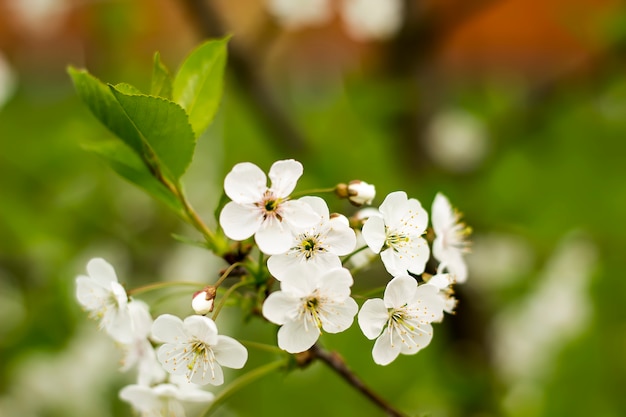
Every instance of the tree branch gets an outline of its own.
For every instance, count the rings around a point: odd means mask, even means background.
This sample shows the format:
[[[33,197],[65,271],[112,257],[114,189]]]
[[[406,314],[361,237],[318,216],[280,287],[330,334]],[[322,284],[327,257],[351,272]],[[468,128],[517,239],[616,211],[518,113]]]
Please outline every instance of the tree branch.
[[[244,52],[235,39],[229,43],[229,53],[228,66],[237,81],[253,102],[255,110],[259,115],[262,122],[271,134],[270,137],[277,141],[276,145],[291,152],[303,152],[306,147],[306,140],[287,113],[283,109],[262,75],[257,71],[258,65],[256,59],[251,58],[248,51]],[[226,34],[221,21],[209,1],[205,0],[185,0],[181,2],[185,7],[191,20],[193,20],[202,36],[211,38],[220,37]]]
[[[309,359],[319,359],[343,378],[346,382],[352,386],[382,410],[390,417],[407,417],[407,415],[394,408],[394,407],[364,384],[348,367],[342,357],[336,352],[330,352],[322,348],[316,344],[308,351],[311,356]]]

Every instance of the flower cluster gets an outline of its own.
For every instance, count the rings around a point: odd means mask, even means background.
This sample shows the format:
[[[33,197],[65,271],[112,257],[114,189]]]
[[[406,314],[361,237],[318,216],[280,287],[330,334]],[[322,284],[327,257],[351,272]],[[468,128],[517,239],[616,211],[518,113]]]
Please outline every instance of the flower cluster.
[[[250,163],[237,164],[225,178],[225,192],[232,200],[221,211],[220,222],[226,235],[235,240],[243,240],[253,235],[260,251],[270,256],[267,262],[269,271],[280,283],[280,289],[270,294],[264,302],[262,313],[267,320],[281,326],[278,332],[278,346],[290,353],[302,352],[312,347],[323,332],[338,333],[350,327],[359,309],[357,303],[350,297],[353,280],[350,270],[343,267],[341,257],[365,248],[356,248],[357,234],[344,215],[330,214],[326,202],[318,197],[307,196],[296,199],[289,198],[303,172],[302,164],[293,160],[283,160],[273,164],[269,171],[270,187],[261,169]],[[467,273],[462,253],[467,249],[467,229],[459,221],[445,196],[438,194],[433,205],[432,226],[436,235],[433,245],[433,254],[440,263],[435,275],[429,275],[429,280],[420,286],[416,277],[424,273],[431,251],[425,236],[428,225],[428,214],[417,199],[409,198],[405,192],[398,191],[389,194],[377,210],[369,215],[362,225],[362,237],[371,251],[378,253],[386,269],[393,278],[388,282],[383,299],[366,300],[357,320],[365,336],[371,339],[378,338],[373,351],[374,362],[384,365],[390,363],[401,353],[412,354],[426,346],[432,337],[431,323],[442,320],[444,311],[452,312],[455,304],[451,287],[453,283],[465,281]],[[373,186],[360,181],[353,181],[349,185],[339,184],[335,190],[337,195],[348,199],[355,205],[370,204],[376,194]]]
[[[184,415],[182,402],[210,402],[214,395],[199,388],[203,385],[220,385],[225,382],[222,367],[243,369],[248,357],[247,349],[234,338],[220,334],[215,321],[226,299],[238,290],[254,294],[260,308],[249,311],[278,326],[277,343],[279,348],[293,355],[313,348],[322,334],[344,332],[356,320],[366,339],[375,340],[372,352],[374,363],[387,366],[401,354],[412,355],[428,345],[433,337],[432,323],[441,322],[445,312],[452,313],[456,304],[452,286],[467,279],[467,269],[463,257],[468,248],[467,239],[470,229],[463,224],[445,196],[438,194],[433,202],[431,219],[419,201],[400,191],[389,193],[378,208],[363,208],[347,216],[330,212],[327,202],[318,196],[294,197],[294,190],[304,170],[300,162],[283,159],[272,164],[268,176],[257,166],[248,162],[235,165],[224,179],[224,190],[230,200],[219,211],[219,223],[225,242],[214,247],[229,247],[221,256],[230,263],[217,281],[194,292],[190,306],[195,313],[183,319],[165,313],[153,320],[146,303],[131,297],[119,282],[112,266],[102,259],[92,259],[87,266],[88,275],[77,277],[77,299],[92,317],[100,320],[100,325],[126,352],[123,370],[137,367],[137,383],[124,388],[119,395],[143,415]],[[388,274],[381,283],[385,288],[381,298],[366,299],[360,306],[352,295],[353,274],[379,258]],[[357,180],[326,190],[358,207],[372,203],[375,197],[375,186]],[[222,291],[226,278],[238,280]],[[370,253],[357,263],[357,256]]]
[[[89,261],[87,268],[88,275],[76,278],[76,295],[79,302],[93,317],[100,320],[100,325],[120,346],[125,353],[121,370],[125,371],[137,367],[137,384],[126,386],[120,393],[120,397],[129,403],[144,416],[157,416],[161,415],[184,416],[184,409],[180,401],[197,402],[211,402],[213,394],[200,389],[199,385],[219,385],[223,383],[223,373],[221,367],[242,368],[247,360],[247,350],[237,341],[227,336],[218,335],[216,324],[209,318],[199,315],[189,316],[183,321],[173,315],[163,314],[153,321],[146,303],[129,297],[123,286],[119,283],[114,268],[100,257]],[[173,376],[185,374],[186,379],[172,378],[167,383],[165,370]],[[157,343],[164,343],[156,352],[153,345]]]

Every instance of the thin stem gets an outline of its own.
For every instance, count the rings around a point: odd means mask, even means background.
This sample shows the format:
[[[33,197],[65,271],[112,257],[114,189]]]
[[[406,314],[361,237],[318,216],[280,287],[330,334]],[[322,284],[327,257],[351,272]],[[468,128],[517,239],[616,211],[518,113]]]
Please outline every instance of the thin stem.
[[[213,313],[212,318],[215,322],[218,316],[220,311],[225,304],[226,301],[233,291],[238,288],[247,284],[248,283],[244,281],[240,281],[229,288],[228,289],[221,298],[220,302],[215,309]]]
[[[335,191],[335,187],[331,187],[333,188],[323,188],[311,189],[292,193],[290,198],[294,198],[313,194],[330,193],[334,193]]]
[[[216,282],[216,283],[212,285],[217,289],[227,277],[231,274],[234,269],[243,264],[239,262],[235,262],[226,269],[225,271]]]
[[[350,295],[354,298],[363,299],[368,299],[372,297],[373,296],[378,295],[383,292],[386,287],[384,286],[380,286],[382,287],[375,288],[366,292],[362,294],[354,294]]]
[[[367,398],[378,407],[384,411],[389,417],[408,417],[407,415],[394,408],[390,404],[364,384],[347,366],[344,360],[335,352],[330,352],[323,349],[316,344],[308,351],[316,358],[320,360],[327,365],[338,374],[347,382]]]
[[[285,353],[283,350],[276,346],[272,345],[265,344],[257,342],[242,340],[239,339],[239,342],[243,344],[244,346],[255,349],[269,352],[274,353]]]
[[[357,249],[348,255],[343,259],[343,263],[345,263],[350,260],[353,256],[368,248],[368,245],[364,245],[364,246]]]
[[[219,405],[239,390],[261,378],[266,375],[287,365],[288,360],[282,359],[257,368],[243,375],[235,380],[217,395],[205,411],[199,417],[206,417],[212,414],[216,410]]]
[[[186,286],[201,287],[205,284],[202,283],[185,281],[173,281],[171,282],[161,282],[150,284],[132,289],[127,292],[129,296],[141,294],[151,291],[166,288],[181,286]]]
[[[189,202],[180,186],[175,186],[172,190],[183,206],[186,215],[191,225],[199,231],[205,238],[207,242],[214,249],[218,249],[214,246],[216,246],[216,242],[215,235],[212,230],[208,227],[200,217],[193,208]]]

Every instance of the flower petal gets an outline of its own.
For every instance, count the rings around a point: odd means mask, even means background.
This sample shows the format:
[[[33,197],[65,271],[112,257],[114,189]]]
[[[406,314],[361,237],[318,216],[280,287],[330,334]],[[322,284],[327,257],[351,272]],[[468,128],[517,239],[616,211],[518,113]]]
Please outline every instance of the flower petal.
[[[297,353],[305,351],[311,347],[318,339],[321,333],[312,321],[306,322],[302,320],[288,322],[278,330],[278,346],[282,349],[290,353]]]
[[[413,277],[406,275],[401,275],[394,278],[387,284],[384,295],[384,303],[386,308],[400,308],[412,300],[417,289],[417,282]]]
[[[184,319],[183,328],[185,333],[189,339],[198,340],[210,346],[212,346],[216,344],[218,340],[217,336],[218,334],[217,326],[213,320],[207,317],[199,315],[192,315]]]
[[[306,196],[296,200],[307,204],[311,207],[314,212],[324,219],[328,220],[330,215],[328,206],[326,202],[322,198],[315,196]]]
[[[104,286],[90,277],[84,276],[79,276],[76,280],[76,296],[80,304],[88,311],[100,310],[110,296],[111,292],[110,285]]]
[[[405,260],[405,256],[391,248],[387,248],[380,253],[380,256],[386,270],[393,276],[405,275],[407,274],[408,266]]]
[[[265,174],[257,165],[247,162],[243,162],[235,165],[232,169],[226,176],[224,182],[224,189],[227,196],[236,203],[243,204],[248,204],[257,202],[261,200],[267,188],[267,179]]]
[[[311,206],[299,200],[291,200],[280,203],[280,213],[283,218],[283,221],[287,223],[291,228],[295,230],[308,228],[313,226],[320,221],[320,215],[314,211]]]
[[[350,287],[353,283],[353,279],[349,270],[345,268],[340,268],[328,271],[319,276],[319,288],[329,299],[341,301],[349,297],[350,293]]]
[[[190,382],[200,385],[204,385],[209,384],[217,386],[218,385],[222,385],[224,381],[223,371],[221,367],[218,363],[211,359],[207,361],[198,359],[193,363],[193,367],[187,374],[189,377]]]
[[[178,344],[166,343],[159,347],[157,351],[157,358],[165,370],[170,373],[176,375],[182,375],[188,372],[187,364],[185,359],[187,356],[187,345],[183,344]]]
[[[260,250],[264,253],[270,255],[275,255],[287,252],[291,246],[293,237],[290,229],[279,220],[272,218],[267,218],[261,225],[261,226],[255,235],[255,240]]]
[[[158,342],[173,343],[179,343],[187,339],[187,337],[183,330],[183,323],[181,319],[170,314],[163,314],[156,318],[152,326],[152,338]]]
[[[212,347],[216,359],[220,365],[230,368],[239,369],[244,366],[248,358],[248,351],[240,342],[228,336],[219,335],[217,344]]]
[[[379,210],[383,217],[386,225],[395,227],[406,211],[408,199],[406,192],[402,191],[398,191],[390,193],[386,196],[382,204],[380,205]]]
[[[119,395],[120,399],[129,403],[137,410],[141,412],[149,412],[152,410],[159,410],[161,403],[161,401],[150,387],[133,384],[124,387],[120,390]]]
[[[219,222],[223,229],[226,236],[234,240],[243,240],[250,237],[260,228],[263,221],[263,212],[252,205],[242,205],[235,202],[230,202],[225,205],[220,214]]]
[[[400,353],[401,349],[401,343],[397,342],[392,344],[392,340],[389,333],[388,329],[383,332],[383,334],[378,337],[374,345],[372,353],[373,358],[375,363],[381,365],[387,365],[396,359]]]
[[[358,310],[358,305],[352,298],[348,298],[341,302],[327,303],[322,310],[322,314],[320,314],[322,322],[322,328],[329,333],[339,333],[349,328],[353,322]]]
[[[301,163],[292,159],[277,161],[271,166],[269,173],[269,177],[271,181],[271,188],[275,195],[281,198],[287,197],[294,190],[298,180],[303,173],[303,167]]]
[[[176,397],[181,401],[202,403],[201,402],[212,402],[215,396],[212,392],[206,391],[197,387],[189,382],[186,382],[187,386],[181,386],[177,393]]]
[[[89,261],[87,265],[87,271],[90,277],[100,283],[104,285],[110,282],[118,282],[118,280],[114,268],[107,262],[101,258],[94,258]]]
[[[400,353],[407,355],[411,355],[415,354],[425,347],[431,342],[433,335],[433,329],[430,324],[420,323],[414,332],[401,335],[399,337],[403,337],[403,341],[400,345]],[[395,340],[399,340],[397,336]]]
[[[353,229],[343,224],[340,219],[334,220],[329,220],[330,228],[323,242],[328,246],[330,251],[339,256],[343,256],[348,254],[354,250],[356,245],[356,235]]]
[[[426,241],[426,240],[420,237],[412,237],[409,242],[398,249],[398,255],[401,259],[401,261],[407,270],[414,274],[420,274],[424,272],[426,264],[430,255],[430,250]]]
[[[382,217],[373,216],[369,217],[363,226],[362,231],[362,235],[365,241],[371,250],[376,253],[379,253],[382,248],[386,238],[385,229],[385,222]]]
[[[367,338],[371,340],[379,336],[389,318],[389,313],[382,299],[368,299],[363,305],[358,315],[358,322],[362,331]]]
[[[433,201],[432,210],[432,224],[434,232],[438,236],[444,233],[455,221],[453,210],[447,198],[442,193],[438,193]]]
[[[140,338],[147,338],[151,330],[153,322],[152,317],[149,312],[149,307],[144,301],[132,299],[128,304],[128,307],[131,319],[135,337]]]
[[[276,324],[282,325],[288,320],[295,317],[297,315],[297,311],[299,299],[294,297],[293,296],[282,291],[276,291],[269,295],[263,304],[262,311],[263,316],[270,321]]]

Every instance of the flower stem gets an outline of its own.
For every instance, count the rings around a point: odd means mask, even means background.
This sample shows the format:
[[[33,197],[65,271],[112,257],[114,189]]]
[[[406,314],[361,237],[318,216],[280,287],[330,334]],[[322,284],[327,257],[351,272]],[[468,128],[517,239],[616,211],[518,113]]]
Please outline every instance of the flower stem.
[[[150,284],[132,289],[128,291],[128,295],[131,296],[141,294],[155,290],[166,288],[181,286],[191,286],[199,288],[203,286],[203,283],[184,281],[173,281],[169,282],[161,282]]]
[[[212,414],[216,410],[219,405],[239,390],[261,378],[266,375],[287,365],[288,360],[282,359],[257,368],[241,376],[235,380],[217,395],[205,411],[199,417],[206,417]]]
[[[227,277],[231,274],[234,269],[243,264],[239,262],[235,262],[226,269],[225,271],[216,282],[216,283],[212,285],[217,289]]]
[[[301,191],[295,192],[291,194],[291,198],[296,198],[301,196],[312,195],[310,194],[330,193],[334,193],[335,191],[335,187],[331,187],[333,188],[322,188],[312,189]]]
[[[274,353],[280,353],[284,354],[286,352],[276,346],[257,342],[243,340],[239,340],[244,346],[255,349],[269,352]]]
[[[320,360],[327,365],[338,374],[346,381],[378,407],[384,411],[389,417],[408,417],[407,415],[394,408],[390,404],[364,384],[347,366],[344,360],[338,353],[327,351],[315,344],[309,351],[314,357]]]
[[[215,321],[218,317],[219,313],[230,295],[231,295],[234,290],[238,288],[247,284],[247,282],[243,281],[241,281],[237,283],[232,285],[224,294],[221,298],[220,302],[215,309],[211,318]]]
[[[345,263],[350,260],[353,256],[368,248],[368,245],[365,245],[355,250],[351,253],[346,256],[343,260],[343,263]]]

